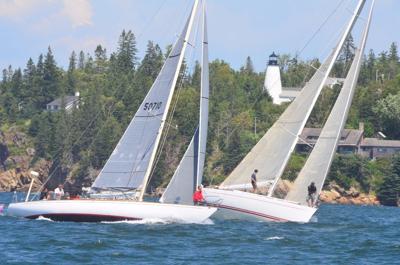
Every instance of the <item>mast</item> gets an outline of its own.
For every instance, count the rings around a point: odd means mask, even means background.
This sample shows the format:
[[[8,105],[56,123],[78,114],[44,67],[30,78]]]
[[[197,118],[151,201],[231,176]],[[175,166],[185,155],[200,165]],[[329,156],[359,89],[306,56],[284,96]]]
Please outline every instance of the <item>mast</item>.
[[[178,65],[175,71],[172,83],[172,87],[175,87],[179,74],[182,63],[189,38],[190,37],[191,29],[193,25],[194,19],[198,5],[198,0],[195,0],[191,13],[185,35],[183,41],[183,45],[181,51],[179,55]],[[171,89],[167,100],[166,106],[166,110],[163,114],[161,119],[162,119],[161,123],[156,139],[154,143],[155,149],[157,149],[162,133],[168,113],[168,111],[173,95],[174,89]],[[142,187],[140,191],[139,197],[139,201],[142,201],[147,185],[148,180],[150,176],[155,158],[156,152],[154,151],[151,155],[149,164],[146,171],[145,176],[142,183]]]
[[[204,165],[205,161],[207,138],[208,124],[209,92],[209,72],[208,49],[207,20],[206,17],[206,5],[205,0],[203,0],[203,9],[202,26],[203,30],[202,51],[201,81],[200,110],[199,122],[198,153],[197,160],[198,158],[197,166],[196,183],[195,187],[201,184],[204,170]]]
[[[286,197],[287,200],[294,201],[306,205],[307,187],[313,181],[317,188],[317,195],[321,192],[324,183],[334,157],[340,137],[346,122],[355,90],[361,66],[362,59],[372,17],[374,2],[373,0],[371,7],[367,23],[364,30],[359,48],[357,50],[351,66],[344,83],[342,89],[322,130],[319,138],[300,173],[296,179],[292,188]]]

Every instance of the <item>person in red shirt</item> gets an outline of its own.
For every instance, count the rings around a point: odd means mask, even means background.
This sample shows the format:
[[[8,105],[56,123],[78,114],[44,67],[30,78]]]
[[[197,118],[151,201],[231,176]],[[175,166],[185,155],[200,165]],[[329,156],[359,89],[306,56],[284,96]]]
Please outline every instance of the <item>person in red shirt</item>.
[[[202,192],[202,187],[203,186],[199,185],[193,195],[193,201],[195,205],[200,205],[204,203],[205,202]]]

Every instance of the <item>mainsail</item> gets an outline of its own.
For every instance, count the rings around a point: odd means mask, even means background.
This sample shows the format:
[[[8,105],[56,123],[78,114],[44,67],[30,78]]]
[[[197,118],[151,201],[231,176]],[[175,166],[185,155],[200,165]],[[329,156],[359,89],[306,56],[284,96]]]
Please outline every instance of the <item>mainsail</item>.
[[[190,15],[179,38],[174,45],[159,74],[113,152],[93,184],[92,188],[96,189],[121,190],[140,190],[140,200],[142,199],[151,170],[166,118],[183,59],[188,40],[191,30],[199,1],[195,1]]]
[[[283,172],[293,150],[297,142],[298,136],[301,132],[310,114],[332,68],[336,59],[364,4],[366,0],[360,0],[356,9],[347,27],[335,49],[315,73],[296,98],[287,108],[281,116],[232,172],[219,187],[223,189],[243,189],[250,188],[250,175],[254,169],[258,169],[258,185],[265,186],[271,185],[269,192],[270,196],[277,181]]]
[[[202,56],[200,104],[200,112],[199,125],[184,155],[171,180],[161,198],[160,201],[164,203],[169,203],[192,204],[192,195],[197,185],[202,182],[203,171],[205,158],[207,136],[208,120],[209,78],[208,53],[207,25],[206,27],[205,5],[203,1],[203,17],[202,15],[203,27]]]
[[[306,205],[307,187],[313,181],[317,188],[317,195],[321,191],[336,151],[338,142],[345,124],[355,90],[361,66],[362,58],[367,38],[371,20],[374,2],[373,2],[370,11],[368,21],[363,34],[360,46],[356,51],[354,59],[346,78],[341,91],[331,112],[323,128],[319,138],[304,166],[295,181],[294,185],[286,197],[287,200],[294,201]]]

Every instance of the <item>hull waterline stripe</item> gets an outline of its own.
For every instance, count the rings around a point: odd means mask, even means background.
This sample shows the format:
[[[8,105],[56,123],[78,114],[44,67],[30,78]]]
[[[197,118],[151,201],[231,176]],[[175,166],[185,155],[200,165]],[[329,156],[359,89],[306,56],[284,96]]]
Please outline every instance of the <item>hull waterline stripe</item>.
[[[213,204],[207,204],[214,207],[215,207],[236,211],[256,216],[265,218],[275,222],[289,222],[289,220],[284,219],[268,215],[263,214],[258,212],[251,211],[239,208],[229,206],[220,204],[221,205]]]
[[[142,220],[142,218],[127,217],[121,216],[108,215],[90,214],[68,213],[51,213],[49,214],[42,214],[27,216],[24,218],[32,219],[36,219],[40,217],[40,216],[51,219],[51,220],[60,221],[85,222],[92,222],[113,221],[126,221],[124,220],[133,221]]]

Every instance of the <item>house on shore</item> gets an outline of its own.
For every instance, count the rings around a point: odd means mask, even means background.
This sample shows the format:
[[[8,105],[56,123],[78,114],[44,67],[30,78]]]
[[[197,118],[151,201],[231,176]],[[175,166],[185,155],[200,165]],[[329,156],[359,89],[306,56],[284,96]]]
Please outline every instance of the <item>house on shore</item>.
[[[79,92],[76,92],[74,96],[64,96],[56,99],[46,105],[46,110],[51,112],[55,112],[59,111],[63,109],[67,111],[68,112],[73,110],[79,108],[79,104],[80,96]]]
[[[342,133],[338,145],[337,153],[342,154],[357,154],[372,159],[391,156],[400,152],[400,140],[386,140],[378,138],[364,138],[364,127],[361,122],[359,129],[345,129]],[[322,129],[318,128],[304,128],[299,138],[296,148],[296,152],[302,153],[309,152],[313,146],[314,146],[318,139]]]

